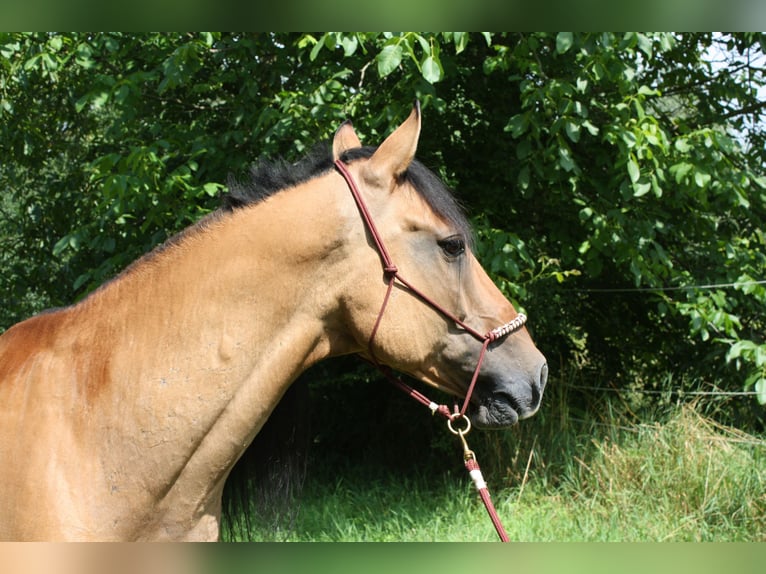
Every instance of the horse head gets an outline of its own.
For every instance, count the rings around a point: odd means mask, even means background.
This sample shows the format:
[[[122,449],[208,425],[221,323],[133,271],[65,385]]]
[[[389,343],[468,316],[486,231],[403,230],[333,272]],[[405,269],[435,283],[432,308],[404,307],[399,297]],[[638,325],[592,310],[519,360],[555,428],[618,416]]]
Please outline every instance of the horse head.
[[[453,196],[435,175],[414,158],[422,123],[418,104],[409,116],[378,148],[363,147],[350,122],[344,124],[337,130],[333,143],[333,157],[357,200],[356,210],[349,209],[346,225],[354,239],[348,242],[350,254],[342,305],[359,353],[378,364],[399,370],[459,398],[469,393],[469,381],[475,380],[468,407],[473,422],[479,427],[496,428],[510,426],[538,411],[547,378],[547,363],[523,325],[524,319],[494,284],[471,251],[471,227]]]

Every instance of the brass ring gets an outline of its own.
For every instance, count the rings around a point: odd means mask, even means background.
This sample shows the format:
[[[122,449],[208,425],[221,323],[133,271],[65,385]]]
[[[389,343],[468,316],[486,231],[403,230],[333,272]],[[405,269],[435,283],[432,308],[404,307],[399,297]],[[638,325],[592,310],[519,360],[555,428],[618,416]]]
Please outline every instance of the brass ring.
[[[449,417],[447,424],[450,431],[451,432],[456,435],[462,435],[466,434],[470,431],[471,427],[471,422],[469,418],[465,415],[461,415],[457,416]],[[466,424],[465,429],[457,429],[453,428],[453,421],[456,420],[460,420],[460,419],[464,420]]]

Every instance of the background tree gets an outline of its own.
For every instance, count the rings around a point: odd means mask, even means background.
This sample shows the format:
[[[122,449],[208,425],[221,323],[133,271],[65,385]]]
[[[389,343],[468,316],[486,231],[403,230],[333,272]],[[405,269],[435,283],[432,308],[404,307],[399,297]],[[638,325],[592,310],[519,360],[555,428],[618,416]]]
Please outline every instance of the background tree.
[[[46,307],[76,301],[143,253],[214,208],[230,174],[239,175],[261,154],[296,158],[315,142],[328,138],[341,120],[351,117],[366,142],[377,142],[402,119],[415,96],[422,100],[426,119],[419,156],[453,186],[476,222],[477,253],[501,288],[529,312],[535,336],[554,366],[575,364],[585,376],[617,388],[754,390],[766,402],[766,236],[766,181],[764,177],[764,78],[766,37],[762,34],[519,33],[515,34],[413,33],[246,34],[0,34],[0,256],[1,328]],[[323,380],[336,381],[337,370],[320,373]]]

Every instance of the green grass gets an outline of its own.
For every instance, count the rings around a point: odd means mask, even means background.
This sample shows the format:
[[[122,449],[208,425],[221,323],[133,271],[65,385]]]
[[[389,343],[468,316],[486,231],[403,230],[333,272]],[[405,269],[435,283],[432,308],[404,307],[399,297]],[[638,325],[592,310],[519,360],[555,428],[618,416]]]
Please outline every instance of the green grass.
[[[512,541],[766,541],[766,441],[715,423],[688,407],[681,407],[663,423],[630,425],[598,422],[576,424],[570,419],[558,437],[554,429],[534,435],[534,425],[510,438],[517,441],[516,452],[509,452],[506,442],[479,441],[487,453],[472,445],[479,458],[505,456],[509,463],[503,476],[498,473],[499,464],[484,465],[494,502]],[[341,476],[308,477],[296,518],[290,528],[258,528],[252,539],[298,541],[494,541],[497,536],[457,457],[454,471],[435,475],[414,467],[410,473],[364,468],[347,471]],[[538,430],[556,428],[550,420],[542,422]],[[235,532],[227,539],[243,538]]]

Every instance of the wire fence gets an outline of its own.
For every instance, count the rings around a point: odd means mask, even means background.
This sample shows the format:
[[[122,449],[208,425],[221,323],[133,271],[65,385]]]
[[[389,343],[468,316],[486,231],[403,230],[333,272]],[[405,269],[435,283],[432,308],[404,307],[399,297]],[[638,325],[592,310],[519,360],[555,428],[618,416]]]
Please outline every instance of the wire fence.
[[[646,287],[624,288],[596,288],[568,289],[564,291],[584,293],[631,293],[685,291],[696,290],[706,290],[732,288],[739,288],[758,285],[766,285],[766,280],[753,280],[740,282],[703,284],[696,285],[676,286]]]
[[[754,396],[759,393],[756,391],[688,391],[681,389],[655,390],[649,389],[637,389],[606,387],[601,387],[582,385],[572,385],[567,387],[569,390],[578,390],[600,392],[608,392],[629,394],[662,395],[695,396],[716,397],[733,397]]]

